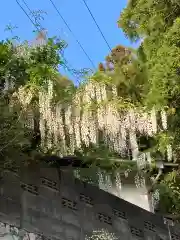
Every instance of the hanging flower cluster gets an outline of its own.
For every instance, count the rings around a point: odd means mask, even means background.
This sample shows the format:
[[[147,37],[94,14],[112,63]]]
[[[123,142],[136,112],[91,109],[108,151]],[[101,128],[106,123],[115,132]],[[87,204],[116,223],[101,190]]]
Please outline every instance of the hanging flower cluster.
[[[151,135],[157,131],[155,110],[153,109],[149,114],[142,111],[131,109],[128,110],[123,113],[119,113],[118,109],[112,103],[107,101],[107,95],[105,87],[102,83],[93,82],[93,83],[86,84],[83,92],[81,91],[77,92],[70,105],[66,104],[57,104],[56,107],[52,107],[51,101],[53,94],[53,85],[49,85],[49,89],[48,94],[40,92],[39,102],[41,117],[40,125],[42,134],[42,141],[49,149],[53,144],[60,146],[59,155],[73,154],[74,150],[81,147],[81,143],[85,143],[88,147],[90,143],[99,144],[98,130],[102,130],[104,141],[110,149],[115,151],[122,155],[126,153],[130,145],[133,159],[137,161],[139,169],[144,168],[147,164],[147,160],[151,159],[149,154],[139,154],[136,132],[138,131],[143,134]],[[112,192],[118,192],[119,186],[121,186],[121,179],[117,177],[115,187],[109,175],[98,172],[99,180],[99,188]],[[144,186],[144,181],[143,176],[140,181],[138,175],[135,181],[137,186]],[[97,102],[96,108],[94,109],[84,107],[85,104],[90,105],[93,101]],[[113,97],[116,98],[117,94],[114,86],[113,91]],[[67,143],[66,133],[69,137],[69,142]],[[129,142],[127,145],[127,137],[129,134]],[[105,100],[107,104],[100,104]],[[106,175],[105,179],[102,175]],[[62,114],[64,111],[64,118]]]
[[[84,143],[88,147],[92,143],[98,145],[102,139],[111,152],[117,152],[121,157],[126,157],[128,152],[132,152],[132,159],[137,162],[139,170],[145,167],[147,163],[151,161],[151,157],[149,153],[140,154],[137,138],[137,132],[144,135],[153,136],[157,131],[156,112],[154,108],[149,112],[143,110],[138,108],[129,107],[121,109],[122,103],[119,99],[116,86],[112,84],[110,94],[106,84],[101,81],[89,81],[77,90],[69,102],[63,101],[65,95],[62,95],[58,102],[54,103],[54,98],[57,94],[54,80],[56,75],[57,66],[60,61],[56,53],[56,47],[54,48],[51,40],[51,44],[37,44],[30,47],[27,45],[19,46],[16,53],[20,60],[23,56],[24,51],[26,51],[26,60],[29,59],[30,67],[28,73],[28,88],[20,87],[18,91],[19,100],[27,111],[27,125],[33,126],[33,112],[28,108],[33,98],[33,94],[37,94],[40,117],[39,118],[41,137],[41,144],[42,148],[51,149],[56,147],[56,154],[62,156],[70,154],[74,154],[75,150],[81,148]],[[102,172],[98,172],[100,188],[106,189],[111,189],[114,187],[109,174],[102,179]],[[165,130],[167,127],[166,113],[162,111],[162,125]],[[121,184],[120,176],[116,178],[116,188],[118,189]],[[168,156],[172,155],[171,147],[168,145]],[[64,92],[68,92],[68,88],[64,87]],[[100,138],[100,131],[102,135]]]

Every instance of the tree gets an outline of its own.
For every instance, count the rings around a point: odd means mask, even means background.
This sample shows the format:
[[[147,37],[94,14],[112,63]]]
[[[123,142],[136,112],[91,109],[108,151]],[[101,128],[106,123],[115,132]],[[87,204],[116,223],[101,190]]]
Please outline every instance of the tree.
[[[127,100],[136,105],[143,102],[144,98],[147,93],[147,84],[148,86],[147,79],[146,66],[144,62],[143,56],[140,56],[141,50],[136,51],[135,49],[131,49],[120,45],[116,46],[106,58],[105,66],[101,62],[99,65],[99,72],[105,75],[101,80],[105,82],[105,78],[109,77],[109,82],[105,83],[110,86],[110,88],[113,83],[117,88],[118,96],[124,99],[124,101]]]
[[[173,24],[175,19],[179,17],[180,11],[180,6],[179,2],[172,0],[165,1],[155,0],[141,0],[143,1],[135,0],[130,0],[127,5],[127,6],[122,12],[118,23],[120,28],[121,27],[125,33],[131,40],[136,41],[136,40],[148,37],[152,37],[155,39],[156,36],[159,36],[167,31]],[[161,39],[157,39],[157,42],[162,40]],[[154,46],[155,49],[159,46]]]
[[[176,93],[177,89],[173,90],[175,83],[174,81],[178,81],[178,71],[179,55],[178,38],[179,22],[178,18],[180,13],[180,4],[176,1],[171,0],[167,1],[144,1],[137,1],[131,0],[126,7],[122,13],[120,18],[118,22],[120,26],[128,37],[133,41],[135,41],[139,39],[143,39],[140,48],[144,55],[145,53],[147,63],[148,71],[148,81],[150,82],[149,93],[147,100],[149,104],[153,105],[166,106],[169,96]]]
[[[155,0],[151,1],[141,0],[130,0],[127,6],[123,11],[118,22],[119,25],[130,40],[135,41],[142,40],[138,49],[139,55],[144,62],[146,67],[146,74],[148,83],[146,83],[146,94],[143,102],[143,106],[150,107],[154,107],[158,110],[166,109],[168,117],[167,119],[168,127],[167,131],[160,128],[157,138],[157,148],[163,153],[168,144],[171,144],[173,151],[173,160],[178,162],[179,150],[179,131],[180,133],[179,124],[180,119],[179,110],[179,84],[180,76],[179,74],[180,58],[179,30],[180,22],[179,18],[180,14],[180,3],[173,0],[163,1]],[[171,168],[169,171],[162,174],[160,179],[157,181],[156,186],[160,194],[160,208],[163,213],[167,213],[179,214],[178,187],[179,181],[179,171]]]

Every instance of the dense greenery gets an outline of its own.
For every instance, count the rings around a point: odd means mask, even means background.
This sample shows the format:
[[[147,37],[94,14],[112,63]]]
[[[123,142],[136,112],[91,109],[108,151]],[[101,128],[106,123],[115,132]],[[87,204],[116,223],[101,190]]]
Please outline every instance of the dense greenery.
[[[24,154],[23,149],[26,147],[30,146],[30,140],[32,137],[32,132],[27,129],[20,123],[20,119],[23,113],[22,110],[20,112],[16,105],[16,109],[8,109],[7,106],[7,100],[8,102],[7,96],[0,95],[1,99],[0,100],[0,113],[1,111],[0,118],[0,156],[1,154],[0,160],[1,158],[0,165],[2,168],[5,163],[12,163],[12,161],[16,159],[17,164],[19,164],[25,160],[26,157],[28,163],[28,156]]]
[[[1,75],[0,79],[1,83],[1,97],[0,101],[2,110],[1,119],[1,137],[2,143],[0,144],[2,148],[1,154],[6,158],[3,161],[10,156],[6,153],[11,153],[11,157],[15,155],[12,148],[17,151],[16,155],[26,154],[22,158],[33,158],[34,154],[38,156],[44,152],[45,153],[48,149],[41,149],[40,144],[40,136],[38,124],[39,120],[39,91],[47,91],[48,83],[49,79],[53,80],[54,85],[53,98],[53,103],[66,103],[71,102],[76,90],[76,88],[72,82],[68,78],[61,76],[58,70],[59,66],[65,64],[60,56],[65,45],[63,41],[60,41],[56,38],[48,38],[45,45],[33,46],[29,47],[26,42],[16,46],[12,40],[2,41],[0,44],[1,51],[0,52],[0,69]],[[78,150],[74,152],[79,158],[86,159],[92,164],[94,157],[96,158],[100,157],[109,159],[109,158],[118,155],[112,153],[103,145],[99,147],[92,145],[87,148],[84,144],[83,153]],[[34,128],[27,127],[27,130],[24,126],[25,116],[30,108],[33,112],[34,117],[33,121]],[[23,89],[22,100],[18,102],[19,93]],[[48,150],[48,153],[57,152],[58,149],[53,148]],[[21,136],[21,140],[18,136]]]
[[[143,66],[146,73],[146,80],[144,88],[147,92],[143,96],[143,106],[151,107],[154,106],[158,109],[166,109],[168,116],[168,130],[163,132],[161,129],[158,139],[158,145],[161,146],[161,153],[165,145],[164,143],[171,143],[173,147],[174,161],[179,162],[179,144],[180,130],[179,126],[180,118],[179,111],[180,105],[179,105],[180,61],[180,4],[178,1],[170,0],[166,1],[152,0],[130,0],[121,14],[118,24],[121,27],[128,38],[133,41],[141,41],[140,45],[138,49],[139,55],[143,61]],[[175,214],[179,214],[179,202],[180,198],[179,189],[179,170],[175,169],[173,171],[162,175],[160,182],[156,187],[160,190],[161,197],[160,202],[160,207],[161,211]]]
[[[57,91],[54,92],[54,99],[58,101],[57,97],[62,99],[66,91],[69,92],[68,89],[74,86],[71,81],[60,75],[58,69],[59,65],[63,63],[59,53],[64,47],[64,43],[55,38],[47,39],[47,44],[45,45],[28,48],[27,43],[22,43],[15,47],[13,40],[2,41],[0,44],[0,84],[1,88],[0,93],[0,106],[1,110],[0,123],[0,145],[1,163],[4,163],[18,159],[21,163],[29,158],[32,159],[35,152],[41,152],[39,130],[36,123],[39,121],[39,108],[38,95],[39,91],[47,91],[48,80],[53,78]],[[30,106],[33,111],[34,119],[34,129],[24,126],[25,115],[29,107]],[[25,98],[22,98],[23,104],[18,101],[19,91],[23,89],[25,93]]]
[[[124,111],[131,107],[143,109],[148,109],[154,107],[158,111],[165,109],[168,115],[168,129],[165,130],[158,124],[159,131],[157,135],[149,139],[145,136],[138,136],[144,144],[149,146],[145,149],[141,148],[142,151],[150,151],[156,160],[156,158],[166,159],[166,148],[169,143],[173,148],[173,161],[178,163],[180,152],[180,107],[179,103],[180,85],[180,7],[179,1],[169,0],[130,0],[121,15],[118,23],[128,38],[133,41],[141,41],[140,46],[136,50],[119,45],[113,49],[111,53],[107,56],[105,66],[100,62],[98,71],[92,75],[89,81],[103,83],[109,91],[108,100],[100,104],[107,104],[107,101],[115,104],[118,110]],[[17,156],[21,163],[26,159],[31,159],[38,154],[42,154],[45,149],[40,149],[40,136],[37,128],[32,129],[22,125],[23,116],[30,105],[35,117],[34,122],[39,122],[39,91],[47,91],[48,81],[49,79],[53,80],[55,89],[53,99],[54,103],[69,103],[77,90],[72,81],[61,75],[58,70],[60,65],[65,64],[61,54],[65,48],[66,44],[56,38],[49,38],[46,45],[31,47],[27,46],[27,43],[23,43],[15,48],[13,40],[2,41],[0,44],[0,106],[1,110],[0,121],[0,151],[2,163]],[[154,188],[160,190],[160,210],[165,213],[180,214],[179,171],[171,168],[167,173],[163,173]],[[123,168],[122,164],[119,165],[109,161],[110,158],[119,158],[118,154],[110,152],[105,145],[96,146],[92,144],[88,147],[83,145],[81,150],[76,150],[74,154],[92,164],[98,165],[105,170]],[[22,88],[29,95],[29,99],[25,107],[15,103],[12,108],[8,108],[12,102],[16,102],[18,90]],[[118,93],[115,99],[111,95],[113,85],[117,87]],[[98,102],[92,102],[90,107],[96,111],[98,107]],[[151,178],[157,175],[157,170],[150,169]],[[79,86],[78,91],[84,91],[84,86],[86,83]],[[127,163],[124,169],[133,168],[131,164]],[[9,86],[8,90],[4,91],[5,84]],[[99,158],[103,158],[101,165]]]

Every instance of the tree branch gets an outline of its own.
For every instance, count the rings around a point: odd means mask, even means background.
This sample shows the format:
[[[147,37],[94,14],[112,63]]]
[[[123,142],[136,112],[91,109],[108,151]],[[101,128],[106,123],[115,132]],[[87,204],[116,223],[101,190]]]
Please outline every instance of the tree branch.
[[[159,171],[151,186],[148,190],[148,194],[152,192],[155,186],[160,178],[162,174],[163,173],[161,168],[159,168]]]

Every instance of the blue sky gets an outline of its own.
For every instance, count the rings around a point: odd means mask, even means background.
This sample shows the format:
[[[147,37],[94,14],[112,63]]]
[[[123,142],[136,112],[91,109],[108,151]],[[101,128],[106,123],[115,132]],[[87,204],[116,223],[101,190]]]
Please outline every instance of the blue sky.
[[[54,0],[55,4],[69,25],[76,37],[81,43],[88,54],[97,67],[98,63],[104,61],[105,56],[108,56],[109,50],[86,8],[82,0]],[[49,0],[26,0],[31,10],[42,10],[48,13],[47,14],[42,24],[48,31],[48,36],[59,36],[65,40],[68,44],[68,47],[65,51],[65,56],[71,66],[76,69],[87,68],[92,68],[91,64],[76,42],[59,16]],[[133,46],[125,37],[122,31],[117,26],[117,21],[122,10],[127,5],[127,0],[114,0],[110,1],[104,0],[86,0],[86,1],[98,23],[109,44],[112,48],[119,44],[129,46]],[[15,25],[19,28],[15,30],[15,34],[19,36],[23,40],[33,40],[35,36],[33,32],[34,28],[32,24],[17,4],[15,0],[9,0],[1,2],[0,15],[0,37],[3,39],[10,36],[10,32],[4,31],[7,24]],[[22,0],[19,1],[28,13],[28,9],[24,5]],[[72,78],[67,71],[66,75]],[[74,79],[75,83],[78,80]]]

